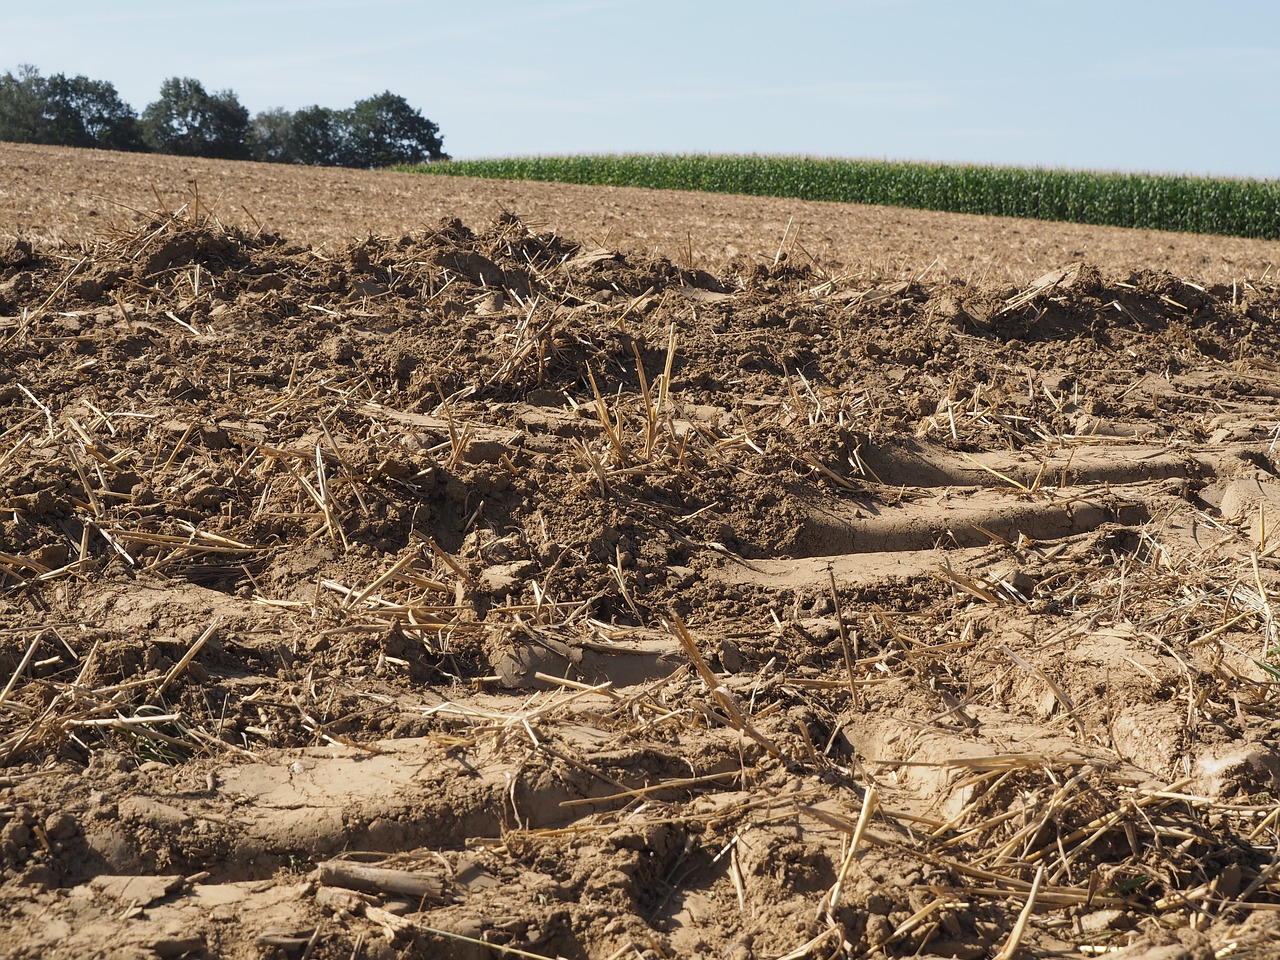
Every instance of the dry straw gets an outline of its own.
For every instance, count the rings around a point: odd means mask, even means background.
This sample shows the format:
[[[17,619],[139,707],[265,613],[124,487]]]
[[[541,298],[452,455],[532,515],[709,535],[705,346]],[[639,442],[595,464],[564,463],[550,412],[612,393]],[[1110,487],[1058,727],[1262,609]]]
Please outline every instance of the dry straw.
[[[358,369],[328,379],[293,361],[270,390],[255,390],[234,337],[208,322],[219,277],[186,263],[121,289],[112,321],[154,337],[168,364],[243,390],[236,414],[187,406],[155,411],[95,397],[92,407],[66,408],[33,383],[18,383],[16,413],[0,437],[0,472],[46,469],[58,476],[67,510],[55,528],[66,553],[0,552],[0,578],[8,596],[29,597],[63,586],[106,588],[126,578],[220,585],[218,604],[173,640],[172,662],[132,677],[110,666],[121,642],[96,623],[52,619],[0,630],[13,667],[0,690],[0,762],[10,764],[113,743],[141,760],[252,753],[264,744],[327,743],[381,750],[340,726],[412,710],[438,747],[512,771],[509,821],[494,851],[672,825],[699,837],[723,881],[727,915],[750,919],[760,872],[747,861],[748,842],[785,833],[824,850],[834,878],[812,905],[821,924],[783,957],[921,952],[976,904],[1006,913],[1010,923],[985,948],[1004,960],[1030,953],[1044,925],[1104,908],[1171,927],[1237,924],[1280,899],[1280,804],[1265,794],[1219,797],[1181,770],[1139,771],[1123,762],[1106,721],[1115,704],[1070,657],[1095,642],[1124,650],[1107,681],[1124,689],[1153,689],[1178,711],[1170,741],[1199,744],[1203,730],[1270,730],[1279,668],[1273,523],[1262,516],[1255,536],[1205,516],[1213,546],[1178,541],[1174,525],[1090,532],[1049,545],[990,533],[984,549],[1037,575],[1034,599],[1060,611],[1021,634],[1033,599],[964,554],[943,553],[938,578],[906,602],[891,589],[860,598],[829,573],[812,591],[829,598],[835,624],[827,646],[805,638],[799,616],[734,624],[746,645],[767,652],[734,674],[713,671],[703,626],[674,612],[660,624],[618,546],[594,568],[599,582],[577,594],[554,567],[531,574],[507,596],[480,605],[481,572],[510,532],[490,529],[495,501],[469,500],[461,517],[466,546],[447,549],[413,519],[401,548],[370,558],[357,548],[363,529],[389,507],[430,502],[438,475],[468,472],[474,443],[504,437],[473,393],[439,384],[430,414],[400,410]],[[677,479],[692,487],[713,470],[749,483],[787,461],[797,490],[894,509],[907,490],[885,486],[852,442],[847,464],[804,447],[797,434],[870,425],[883,414],[868,388],[838,387],[789,369],[759,405],[742,404],[728,427],[686,416],[675,383],[688,337],[668,318],[643,334],[654,289],[611,305],[583,299],[571,266],[523,255],[535,289],[501,291],[514,308],[495,340],[501,351],[481,380],[490,391],[531,389],[574,367],[574,453],[562,455],[586,495],[659,522],[702,563],[736,563],[728,546],[691,535],[716,505],[656,506],[644,482]],[[1074,449],[1098,442],[1063,429],[1064,400],[1044,382],[1002,367],[985,383],[938,383],[938,408],[921,422],[924,434],[962,444],[1037,444],[1026,472],[968,458],[1009,499],[1064,504]],[[859,865],[874,852],[924,876],[885,935],[861,943],[841,918],[859,909]],[[240,691],[208,703],[211,650],[259,641],[277,653],[291,693],[272,708]],[[506,645],[556,653],[520,695],[414,702],[455,679],[493,690],[485,655]],[[573,672],[574,656],[623,657],[640,641],[667,644],[682,666],[624,690]],[[557,804],[555,825],[539,827],[515,802],[521,769],[570,771],[591,787]],[[179,211],[118,239],[111,253],[139,264],[195,228],[229,239],[218,223]],[[284,542],[337,557],[306,592],[277,595],[265,570]],[[80,258],[5,340],[15,348],[39,335],[89,258]],[[413,920],[386,921],[392,937],[414,932],[508,955],[539,957]],[[469,285],[461,271],[436,265],[417,274],[430,305]],[[1041,712],[1037,741],[999,743],[989,729]],[[368,684],[324,676],[323,650],[346,644],[343,663],[365,668]],[[705,750],[678,772],[651,761],[684,737]],[[236,369],[196,371],[181,355],[194,339]],[[484,468],[518,478],[535,454],[511,449]],[[840,296],[849,278],[804,279],[806,300]],[[626,349],[605,351],[582,316],[632,337]],[[905,292],[885,285],[847,302],[867,311]],[[1205,865],[1226,860],[1239,871],[1238,890],[1217,882]],[[350,311],[313,302],[303,316],[332,325]],[[365,876],[383,894],[423,877]],[[435,466],[406,468],[406,434],[425,439],[414,455]],[[354,883],[352,868],[330,866],[327,882]],[[799,246],[788,230],[774,267]],[[599,620],[603,595],[622,624]],[[198,499],[200,516],[165,513]],[[553,540],[530,523],[516,538]],[[688,865],[670,864],[673,892]],[[493,240],[521,251],[516,233]]]

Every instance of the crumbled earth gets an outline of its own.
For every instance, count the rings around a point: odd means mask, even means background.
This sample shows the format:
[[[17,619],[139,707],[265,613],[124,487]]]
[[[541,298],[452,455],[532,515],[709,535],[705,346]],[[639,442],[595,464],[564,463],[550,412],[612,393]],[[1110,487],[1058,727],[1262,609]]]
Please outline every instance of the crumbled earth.
[[[1263,956],[1275,949],[1280,792],[1276,594],[1280,520],[1280,288],[1271,269],[1280,245],[804,204],[804,222],[829,248],[734,217],[767,201],[276,168],[5,146],[0,231],[0,764],[0,955],[18,957],[716,957]],[[902,225],[926,223],[969,239],[968,262]],[[429,180],[440,216],[405,223],[405,198]],[[587,211],[547,217],[593,196],[621,228],[595,233]],[[383,206],[326,207],[330,178]],[[218,203],[181,179],[194,163],[203,179],[229,178]],[[693,240],[694,226],[733,221],[736,236]],[[136,190],[147,170],[162,181],[145,207]],[[89,225],[104,196],[126,213]],[[840,241],[852,216],[881,230]],[[1010,230],[1030,239],[1015,257],[1000,246]]]

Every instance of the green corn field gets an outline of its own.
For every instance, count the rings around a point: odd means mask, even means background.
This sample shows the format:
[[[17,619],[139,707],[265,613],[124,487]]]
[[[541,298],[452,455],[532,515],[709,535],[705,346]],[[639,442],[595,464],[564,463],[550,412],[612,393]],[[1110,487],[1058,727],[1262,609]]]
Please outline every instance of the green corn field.
[[[452,161],[411,168],[417,172],[443,175],[701,191],[905,207],[952,212],[1280,240],[1280,181],[1046,169],[751,155],[600,155]]]

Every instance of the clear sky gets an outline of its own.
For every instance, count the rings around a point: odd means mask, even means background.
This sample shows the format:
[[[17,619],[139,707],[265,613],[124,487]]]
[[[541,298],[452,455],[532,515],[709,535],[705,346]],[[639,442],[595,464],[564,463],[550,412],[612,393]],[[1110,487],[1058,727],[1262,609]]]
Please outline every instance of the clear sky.
[[[177,0],[59,0],[55,3],[10,3],[0,22],[0,73],[30,62],[46,75],[59,72],[110,81],[139,113],[169,76],[193,76],[212,92],[231,88],[250,111],[318,105],[338,108],[389,89],[439,125],[448,151],[458,158],[582,152],[751,152],[1280,177],[1280,0],[1009,0],[450,0],[271,0],[188,3]]]

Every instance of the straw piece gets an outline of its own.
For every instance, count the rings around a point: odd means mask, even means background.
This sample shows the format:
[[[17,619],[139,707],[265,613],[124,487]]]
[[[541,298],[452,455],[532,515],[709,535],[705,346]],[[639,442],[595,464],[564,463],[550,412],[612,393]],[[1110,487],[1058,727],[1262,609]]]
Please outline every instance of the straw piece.
[[[326,885],[374,893],[387,893],[407,895],[420,900],[439,901],[443,893],[443,884],[440,878],[416,872],[343,860],[328,860],[317,865],[319,881]]]
[[[9,695],[12,691],[19,677],[24,673],[32,658],[40,642],[41,634],[36,634],[14,671],[0,695],[0,706],[3,706]]]
[[[1045,865],[1041,865],[1038,869],[1026,901],[1005,945],[995,956],[992,960],[1011,960],[1017,954],[1031,914],[1035,906],[1044,875]]]
[[[603,804],[640,798],[656,792],[667,790],[681,790],[710,783],[718,783],[728,779],[735,779],[741,776],[740,771],[727,771],[722,773],[693,777],[672,779],[606,796],[581,798],[562,801],[558,806],[565,808]]]
[[[1074,703],[1062,687],[1037,666],[1024,659],[1005,645],[1001,645],[1000,650],[1022,669],[1040,678],[1050,689],[1058,701],[1078,725],[1079,721]]]
[[[553,960],[553,958],[512,947],[471,937],[434,927],[414,922],[409,920],[413,929],[438,936],[479,947],[504,955],[523,957],[532,960]]]
[[[828,565],[827,570],[830,588],[846,670],[849,691],[851,696],[854,709],[861,709],[862,705],[855,676],[854,663],[857,659],[857,649],[850,643],[832,566]]]
[[[727,688],[720,684],[698,649],[696,644],[678,613],[672,610],[671,615],[675,628],[677,637],[700,677],[717,702],[727,715],[729,724],[741,732],[746,734],[758,743],[774,758],[781,758],[781,753],[775,744],[758,732],[742,713]]]
[[[827,922],[832,927],[837,926],[834,911],[838,909],[840,896],[844,882],[872,817],[878,808],[878,791],[873,783],[867,786],[862,807],[855,829],[848,842],[849,846],[835,882],[824,899],[825,909],[820,908],[825,914]]]
[[[168,672],[155,694],[156,699],[161,697],[172,683],[177,679],[216,631],[221,624],[223,618],[219,616],[214,618],[200,635],[191,645],[183,656]]]

